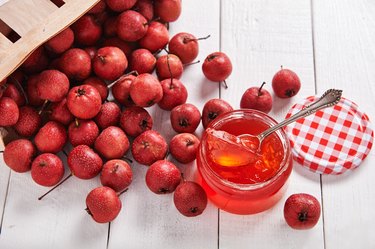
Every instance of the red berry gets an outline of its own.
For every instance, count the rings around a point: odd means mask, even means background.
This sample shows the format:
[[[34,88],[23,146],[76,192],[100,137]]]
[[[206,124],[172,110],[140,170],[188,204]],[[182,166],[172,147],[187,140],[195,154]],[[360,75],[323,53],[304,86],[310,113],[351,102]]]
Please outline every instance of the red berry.
[[[93,146],[94,143],[96,139],[99,135],[99,129],[97,125],[94,121],[90,120],[74,120],[69,126],[68,131],[68,135],[70,143],[74,146],[82,145]]]
[[[122,160],[119,160],[115,159],[113,160],[107,161],[103,166],[103,168],[100,175],[100,180],[103,186],[106,186],[111,188],[117,192],[119,192],[127,188],[131,183],[133,174],[132,175],[132,170],[128,163]]]
[[[134,137],[136,137],[145,131],[153,129],[152,128],[153,124],[153,120],[149,113],[144,108],[136,106],[132,107],[127,108],[122,112],[120,120],[120,125],[127,135]]]
[[[49,121],[41,128],[40,129],[35,136],[34,141],[37,148],[40,152],[47,153],[57,153],[62,150],[67,141],[67,134],[64,126],[57,122],[53,121]]]
[[[102,101],[100,95],[98,91],[95,87],[88,85],[82,85],[71,88],[68,94],[67,99],[67,106],[70,112],[76,117],[82,119],[90,119],[94,117],[99,113],[101,106]]]
[[[146,165],[150,165],[158,160],[162,160],[167,155],[168,146],[165,140],[157,131],[151,130],[147,130],[135,138],[132,144],[131,150],[133,157],[138,163]]]
[[[229,58],[225,53],[219,52],[215,52],[210,54],[209,54],[202,65],[202,70],[207,79],[211,81],[218,82],[224,81],[228,78],[232,71],[232,66],[231,62]]]
[[[13,141],[6,145],[3,156],[5,164],[10,168],[16,172],[22,173],[30,170],[33,158],[36,154],[36,149],[32,142],[26,139],[19,139]]]
[[[37,184],[48,187],[56,185],[64,176],[64,166],[60,158],[54,154],[48,153],[44,153],[35,158],[32,164],[31,170],[31,174],[32,178]]]
[[[87,195],[86,200],[87,211],[97,223],[105,223],[110,222],[116,218],[121,210],[122,205],[120,200],[118,196],[114,190],[108,187],[102,186],[104,187],[99,187],[94,189]]]
[[[158,160],[151,165],[148,169],[145,178],[146,184],[151,191],[157,194],[163,194],[172,193],[180,183],[181,179],[181,173],[179,169],[175,165],[169,161],[165,160]]]
[[[92,150],[89,146],[85,145],[79,145],[74,148],[70,152],[67,159],[68,165],[73,175],[81,179],[90,179],[94,177],[99,174],[102,169],[103,162],[99,155]]]
[[[182,133],[175,135],[171,140],[169,145],[169,149],[171,154],[178,162],[183,163],[189,163],[195,160],[197,151],[200,143],[200,140],[194,135],[190,133]]]
[[[41,124],[41,118],[37,111],[31,107],[29,106],[25,106],[20,108],[19,113],[19,118],[17,122],[14,126],[14,128],[18,134],[25,137],[29,137],[35,134],[39,128]]]
[[[178,211],[183,215],[188,217],[192,217],[200,215],[205,209],[207,205],[208,199],[207,201],[207,196],[205,192],[201,186],[194,182],[190,181],[185,181],[179,185],[176,189],[174,193],[174,203]]]
[[[0,99],[0,127],[3,126],[11,126],[16,124],[19,118],[19,109],[16,103],[13,99],[7,97],[3,97],[1,98]]]
[[[284,207],[284,217],[288,225],[293,228],[301,230],[304,229],[309,229],[315,226],[319,219],[321,212],[319,201],[313,196],[308,194],[300,193],[298,194],[294,194],[289,197],[286,201]]]
[[[128,150],[130,146],[129,140],[123,131],[119,128],[115,126],[110,126],[103,130],[97,138],[94,145],[96,151],[102,156],[107,159],[118,159],[123,157]]]
[[[300,80],[296,73],[288,69],[281,69],[281,70],[277,72],[274,76],[272,80],[272,86],[276,96],[280,97],[281,98],[289,98],[294,96],[299,92],[301,85]]]

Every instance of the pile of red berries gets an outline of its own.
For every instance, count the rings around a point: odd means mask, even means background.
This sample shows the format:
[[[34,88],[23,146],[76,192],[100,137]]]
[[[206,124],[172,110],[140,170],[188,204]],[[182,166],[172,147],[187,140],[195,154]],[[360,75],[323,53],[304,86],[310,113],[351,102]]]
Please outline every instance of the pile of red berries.
[[[48,187],[57,186],[62,183],[65,170],[63,162],[56,154],[62,150],[66,155],[70,173],[68,177],[74,176],[80,179],[90,179],[100,175],[102,186],[91,191],[86,198],[87,210],[96,222],[109,222],[117,216],[121,209],[119,195],[127,189],[132,181],[132,169],[125,155],[129,150],[138,163],[149,166],[145,181],[150,190],[158,194],[174,193],[174,204],[183,215],[194,216],[201,214],[207,205],[207,197],[200,185],[183,179],[179,168],[166,158],[168,152],[180,163],[193,162],[199,143],[199,138],[193,134],[202,119],[204,127],[221,113],[233,108],[223,100],[215,99],[208,102],[203,110],[203,117],[196,106],[186,103],[188,92],[183,83],[179,80],[186,66],[193,64],[199,52],[198,40],[210,37],[198,38],[188,33],[179,33],[170,38],[168,29],[169,23],[177,20],[181,12],[181,0],[102,0],[81,18],[36,49],[14,73],[0,83],[0,127],[14,130],[19,137],[7,144],[4,153],[4,161],[13,171],[21,173],[31,171],[32,178],[37,184]],[[223,82],[231,74],[232,68],[230,60],[224,53],[217,52],[208,55],[202,66],[203,74],[212,81]],[[155,105],[170,112],[172,127],[178,134],[168,143],[158,131],[152,129],[153,119],[146,108]]]

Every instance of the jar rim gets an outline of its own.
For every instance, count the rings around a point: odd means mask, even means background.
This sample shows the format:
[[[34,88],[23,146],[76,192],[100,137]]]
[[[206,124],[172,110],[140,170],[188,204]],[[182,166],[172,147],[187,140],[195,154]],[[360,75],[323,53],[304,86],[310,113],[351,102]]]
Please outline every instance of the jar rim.
[[[284,155],[283,159],[280,164],[282,165],[274,175],[266,181],[257,183],[251,183],[247,184],[241,183],[236,183],[223,178],[212,169],[206,161],[205,157],[201,156],[201,160],[205,162],[206,167],[203,167],[207,173],[208,173],[222,184],[234,189],[241,190],[254,190],[262,188],[271,184],[279,178],[288,168],[289,161],[291,156],[291,150],[289,140],[284,130],[280,129],[275,132],[283,145],[284,151]],[[278,122],[267,114],[263,112],[257,110],[251,109],[237,109],[224,113],[220,115],[216,118],[208,125],[206,129],[211,128],[215,129],[215,128],[229,119],[237,118],[249,117],[253,117],[257,118],[266,124],[272,126],[277,124]],[[205,131],[204,132],[202,138],[199,154],[204,150],[205,145],[204,141],[207,135]]]

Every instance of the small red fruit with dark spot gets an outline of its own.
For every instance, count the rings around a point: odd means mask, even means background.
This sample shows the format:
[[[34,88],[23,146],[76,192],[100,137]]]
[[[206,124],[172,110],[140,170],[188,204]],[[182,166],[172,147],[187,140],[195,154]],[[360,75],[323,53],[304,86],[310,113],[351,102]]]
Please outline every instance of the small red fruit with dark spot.
[[[175,165],[169,161],[165,160],[158,160],[151,165],[148,169],[145,178],[146,184],[151,191],[157,194],[163,194],[172,193],[180,183],[181,179],[181,173],[179,169]]]
[[[261,111],[265,113],[269,113],[271,111],[273,102],[271,94],[265,89],[263,87],[265,83],[264,81],[261,87],[251,87],[246,90],[242,96],[240,103],[240,107],[242,108],[253,109]]]
[[[104,187],[98,187],[94,189],[87,195],[86,200],[86,204],[87,208],[86,210],[96,222],[101,223],[105,223],[113,221],[118,215],[121,210],[122,204],[116,192],[112,189],[108,187],[102,186]]]
[[[169,149],[171,154],[178,162],[186,164],[195,160],[197,151],[200,143],[200,140],[194,135],[190,133],[182,133],[175,135],[171,140],[169,145]]]
[[[68,94],[67,99],[67,106],[70,112],[76,117],[82,119],[90,119],[95,117],[99,113],[101,106],[102,102],[101,97],[97,89],[90,85],[82,85],[71,88]]]
[[[219,116],[219,115],[233,110],[233,108],[229,103],[224,100],[220,99],[211,99],[205,103],[202,113],[202,122],[204,129],[205,127],[206,129],[210,122],[211,122]]]
[[[132,82],[130,86],[130,94],[131,98],[135,104],[141,107],[149,107],[159,102],[162,98],[163,94],[163,90],[161,85],[158,79],[157,79],[152,75],[148,73],[144,73],[136,77]]]
[[[194,133],[197,128],[199,124],[201,119],[201,115],[199,109],[195,106],[192,104],[187,103],[180,105],[173,108],[170,114],[170,118],[172,127],[176,132],[183,133]]]
[[[165,140],[157,131],[153,130],[149,130],[144,132],[134,139],[131,149],[133,157],[138,163],[146,165],[150,165],[155,162],[164,158],[167,154],[168,146]]]
[[[39,185],[48,187],[56,185],[64,176],[64,166],[60,158],[54,154],[48,153],[44,153],[35,158],[32,164],[31,171],[31,175],[33,180]]]
[[[142,108],[143,107],[133,106],[135,107],[131,107],[127,108],[122,112],[120,120],[120,125],[127,135],[134,137],[136,137],[142,133],[148,130],[151,130],[153,125],[153,120],[149,113],[148,113],[146,109]]]
[[[300,80],[296,73],[291,70],[282,68],[282,69],[277,72],[274,76],[272,80],[272,85],[275,95],[281,98],[289,98],[294,96],[299,92],[301,85]]]
[[[202,70],[206,78],[214,82],[224,82],[225,84],[225,81],[230,75],[232,71],[232,66],[231,62],[229,58],[225,53],[219,52],[216,52],[209,54],[202,65]],[[227,88],[226,84],[225,85]]]
[[[132,170],[128,163],[122,160],[115,159],[113,160],[107,161],[103,166],[103,168],[100,175],[100,180],[103,186],[106,186],[111,188],[117,192],[119,192],[127,188],[131,183],[133,174],[132,175]]]
[[[310,229],[316,225],[319,219],[321,212],[320,203],[313,195],[303,193],[293,194],[293,195],[289,196],[284,205],[284,218],[287,223],[291,228],[301,230]]]
[[[174,193],[174,203],[178,211],[183,215],[189,217],[193,217],[202,214],[206,207],[208,202],[206,193],[200,185],[194,182],[190,181],[185,181],[179,185],[176,189]]]

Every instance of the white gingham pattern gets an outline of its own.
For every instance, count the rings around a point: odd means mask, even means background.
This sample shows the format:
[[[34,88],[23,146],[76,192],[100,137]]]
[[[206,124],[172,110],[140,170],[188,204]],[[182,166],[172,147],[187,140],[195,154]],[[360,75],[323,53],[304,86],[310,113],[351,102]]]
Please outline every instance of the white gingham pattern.
[[[357,105],[348,99],[342,98],[337,105],[323,109],[311,115],[297,121],[284,128],[289,137],[292,149],[293,157],[298,163],[314,172],[322,174],[341,174],[348,170],[356,168],[366,157],[370,151],[373,143],[373,133],[368,116],[360,111]],[[285,117],[287,118],[294,114],[310,103],[318,98],[313,96],[303,100],[301,104],[294,104]]]

